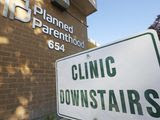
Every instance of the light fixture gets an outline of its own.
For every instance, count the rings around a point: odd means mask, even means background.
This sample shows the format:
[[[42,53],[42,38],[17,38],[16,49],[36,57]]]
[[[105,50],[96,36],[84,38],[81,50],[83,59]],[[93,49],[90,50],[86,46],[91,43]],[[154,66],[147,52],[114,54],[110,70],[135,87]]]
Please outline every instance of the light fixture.
[[[53,4],[60,8],[61,9],[65,10],[66,9],[70,6],[70,0],[51,0]]]

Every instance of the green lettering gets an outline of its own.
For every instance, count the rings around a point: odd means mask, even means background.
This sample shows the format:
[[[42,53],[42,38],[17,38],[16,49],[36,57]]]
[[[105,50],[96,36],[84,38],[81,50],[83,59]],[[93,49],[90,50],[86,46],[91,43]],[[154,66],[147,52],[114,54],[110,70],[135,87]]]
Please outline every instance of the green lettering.
[[[60,90],[60,103],[62,103],[63,105],[64,101],[64,91],[62,90]]]
[[[77,105],[75,106],[79,106],[79,90],[71,90],[72,102],[74,106]]]
[[[153,106],[155,110],[154,111],[152,107],[147,107],[147,111],[149,114],[150,115],[153,117],[158,118],[160,117],[160,105],[153,100],[153,97],[155,99],[159,99],[158,93],[154,90],[150,89],[148,90],[146,90],[145,93],[145,97],[148,102]],[[152,94],[152,99],[151,97]]]
[[[120,92],[120,96],[122,108],[123,113],[127,113],[126,107],[124,94],[123,90],[118,91]]]
[[[84,77],[82,74],[81,64],[78,64],[79,68],[79,75],[81,81],[82,79],[83,81]]]
[[[139,93],[135,90],[127,90],[129,102],[131,114],[135,114],[135,109],[134,105],[136,105],[138,112],[139,115],[143,115],[143,113],[141,105],[139,102],[140,98]]]
[[[83,106],[88,107],[88,101],[87,90],[81,90],[81,97],[82,107],[85,107]]]
[[[66,104],[69,105],[70,103],[70,94],[69,90],[66,90],[65,92],[66,100]]]
[[[88,78],[88,67],[86,62],[85,64],[85,74],[87,80]]]
[[[100,63],[100,67],[101,73],[101,77],[105,77],[104,70],[103,62],[101,58],[99,61]]]
[[[90,94],[89,92],[90,96],[90,97],[92,101],[93,102],[90,102],[91,107],[95,109],[97,108],[97,102],[95,98],[96,94],[96,91],[94,90],[90,90]]]
[[[75,70],[77,70],[77,66],[75,65],[73,65],[72,68],[72,78],[73,80],[77,80],[78,76],[76,72],[75,74]]]
[[[113,90],[110,90],[109,93],[109,111],[114,111],[112,109],[114,108],[116,112],[120,112],[119,109],[117,101]]]
[[[90,72],[91,78],[95,78],[93,77],[98,78],[98,71],[97,62],[98,61],[94,60],[94,64],[91,60],[89,63],[90,68]]]
[[[113,63],[115,63],[114,58],[110,56],[111,57],[107,57],[105,60],[106,64],[107,73],[109,77],[114,77],[116,74],[116,68],[111,68],[110,64]]]
[[[106,110],[105,109],[104,96],[105,92],[106,94],[105,90],[97,90],[97,94],[98,92],[100,94],[101,102],[102,110]]]

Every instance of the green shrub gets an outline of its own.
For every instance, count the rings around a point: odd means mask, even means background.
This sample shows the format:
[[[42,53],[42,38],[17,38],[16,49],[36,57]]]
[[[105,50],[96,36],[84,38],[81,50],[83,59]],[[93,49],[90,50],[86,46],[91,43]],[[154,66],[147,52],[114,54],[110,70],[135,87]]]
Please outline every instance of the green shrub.
[[[44,120],[56,120],[56,114],[49,114],[51,115],[47,115]]]

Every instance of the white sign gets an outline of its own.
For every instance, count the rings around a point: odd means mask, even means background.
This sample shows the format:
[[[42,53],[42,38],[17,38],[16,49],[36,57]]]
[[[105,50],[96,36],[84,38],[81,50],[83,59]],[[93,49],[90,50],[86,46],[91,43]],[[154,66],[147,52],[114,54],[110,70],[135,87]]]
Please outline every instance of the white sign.
[[[160,53],[160,43],[157,36],[156,32],[152,30],[149,30],[144,33],[134,36],[128,38],[108,45],[87,51],[80,53],[58,60],[56,64],[57,86],[57,111],[60,116],[71,119],[86,120],[160,120]]]

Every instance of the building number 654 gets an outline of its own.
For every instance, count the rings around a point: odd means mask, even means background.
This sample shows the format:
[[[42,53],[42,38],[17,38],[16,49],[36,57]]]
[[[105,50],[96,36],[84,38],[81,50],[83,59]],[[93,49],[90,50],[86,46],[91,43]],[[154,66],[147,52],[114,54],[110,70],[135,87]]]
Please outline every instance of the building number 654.
[[[52,40],[48,40],[48,45],[49,49],[50,49],[63,52],[65,51],[64,44],[60,44],[59,42],[55,42]]]

